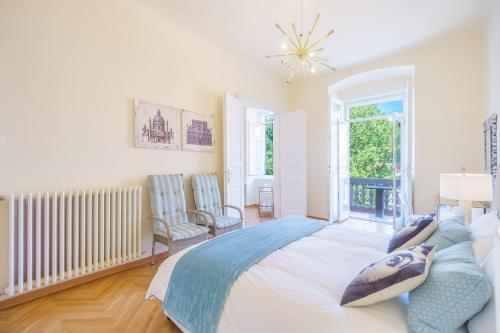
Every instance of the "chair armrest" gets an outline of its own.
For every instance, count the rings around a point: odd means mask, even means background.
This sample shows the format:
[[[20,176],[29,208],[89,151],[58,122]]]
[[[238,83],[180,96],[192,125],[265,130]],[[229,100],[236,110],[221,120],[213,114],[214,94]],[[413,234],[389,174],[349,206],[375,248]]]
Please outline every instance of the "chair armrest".
[[[150,216],[151,219],[155,221],[161,222],[165,227],[166,228],[168,237],[171,238],[171,231],[167,221],[163,216]]]
[[[199,210],[187,210],[186,213],[191,215],[195,215],[196,217],[200,216],[202,217],[204,221],[204,224],[207,228],[208,226],[208,220],[206,215],[207,213],[203,211]]]
[[[204,210],[198,210],[196,211],[205,215],[205,218],[207,218],[207,216],[211,219],[213,223],[213,227],[215,228],[216,224],[216,219],[215,215],[208,211]],[[206,219],[207,221],[208,224],[208,219]]]
[[[240,216],[240,220],[243,220],[243,214],[242,210],[238,207],[231,205],[223,205],[223,207],[231,208],[237,210]]]

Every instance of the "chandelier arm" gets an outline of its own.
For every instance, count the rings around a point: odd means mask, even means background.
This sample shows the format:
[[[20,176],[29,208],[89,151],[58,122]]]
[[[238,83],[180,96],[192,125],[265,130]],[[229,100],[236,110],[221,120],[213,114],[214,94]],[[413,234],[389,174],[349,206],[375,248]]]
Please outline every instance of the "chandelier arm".
[[[317,14],[316,18],[311,28],[308,32],[306,40],[303,47],[307,49],[307,46],[309,42],[311,36],[315,29],[316,25],[319,20],[320,16],[320,14]]]
[[[298,48],[298,46],[289,36],[282,28],[277,22],[275,25],[276,27],[286,38],[297,50]]]
[[[329,61],[329,59],[322,57],[317,56],[314,56],[310,58],[315,58],[319,60],[321,60],[327,62]]]
[[[311,71],[312,67],[313,67],[310,61],[313,58],[309,57],[304,57],[306,63],[309,71]]]
[[[299,46],[299,49],[302,49],[302,38],[300,38],[297,32],[296,28],[295,23],[292,23],[291,25],[296,38],[297,42]]]
[[[334,31],[333,29],[324,35],[309,47],[305,50],[308,51],[327,38],[334,33]]]
[[[287,84],[291,83],[292,80],[294,75],[294,72],[290,72],[288,77],[286,81]]]
[[[266,60],[267,58],[282,57],[292,56],[295,54],[293,53],[289,53],[287,54],[283,54],[267,55],[265,56]]]
[[[287,70],[291,70],[294,65],[296,65],[298,60],[298,57],[293,57],[295,58],[292,58],[290,62],[286,65]]]
[[[291,56],[287,58],[286,58],[281,61],[282,64],[286,66],[291,60],[295,59],[295,57]]]
[[[329,65],[323,61],[315,57],[312,57],[311,59],[325,67],[333,71],[335,71],[337,70],[333,67]]]
[[[291,64],[290,65],[287,69],[291,72],[295,72],[296,69],[300,62],[299,63],[298,58],[296,58],[294,62]]]

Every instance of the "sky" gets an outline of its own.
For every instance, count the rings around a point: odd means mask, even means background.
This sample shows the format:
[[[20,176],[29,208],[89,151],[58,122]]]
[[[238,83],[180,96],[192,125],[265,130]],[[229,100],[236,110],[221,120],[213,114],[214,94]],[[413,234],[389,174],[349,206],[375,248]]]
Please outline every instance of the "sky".
[[[394,111],[397,112],[403,112],[403,103],[400,99],[399,101],[393,101],[381,103],[377,104],[377,106],[380,110],[384,111],[384,113],[388,115],[393,113]]]

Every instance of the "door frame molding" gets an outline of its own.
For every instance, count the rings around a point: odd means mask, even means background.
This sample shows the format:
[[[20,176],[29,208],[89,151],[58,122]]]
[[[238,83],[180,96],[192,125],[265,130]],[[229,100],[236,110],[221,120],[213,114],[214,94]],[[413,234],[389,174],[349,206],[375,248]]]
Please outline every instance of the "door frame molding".
[[[279,218],[281,215],[281,175],[280,171],[279,140],[279,135],[275,135],[279,132],[279,114],[285,112],[279,108],[274,107],[261,102],[259,100],[236,94],[235,96],[241,101],[245,109],[245,119],[246,117],[246,108],[255,108],[273,112],[275,116],[273,126],[273,159],[274,187],[273,191],[274,199],[274,218]],[[245,176],[247,172],[246,154],[245,155]],[[245,125],[244,142],[246,143],[246,134],[247,129]],[[245,186],[246,184],[246,176],[245,178]],[[246,153],[246,147],[244,152]]]

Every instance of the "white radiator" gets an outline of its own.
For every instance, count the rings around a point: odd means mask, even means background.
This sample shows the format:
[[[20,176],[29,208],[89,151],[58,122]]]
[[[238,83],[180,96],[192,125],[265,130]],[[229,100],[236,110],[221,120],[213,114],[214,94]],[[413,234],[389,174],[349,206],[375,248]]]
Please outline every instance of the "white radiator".
[[[142,189],[139,185],[134,187],[114,188],[95,190],[81,190],[65,192],[14,194],[7,194],[8,208],[8,283],[5,293],[9,296],[56,283],[137,259],[141,256],[141,199]]]

